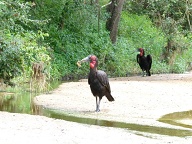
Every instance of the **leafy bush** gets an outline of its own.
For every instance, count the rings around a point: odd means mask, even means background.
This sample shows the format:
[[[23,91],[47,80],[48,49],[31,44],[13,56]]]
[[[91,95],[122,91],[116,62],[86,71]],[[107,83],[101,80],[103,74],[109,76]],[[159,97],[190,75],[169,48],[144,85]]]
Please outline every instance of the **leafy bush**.
[[[34,22],[28,18],[29,12],[28,14],[31,4],[29,3],[21,3],[18,1],[6,1],[6,0],[0,2],[0,16],[2,20],[0,27],[0,68],[1,66],[0,73],[0,78],[4,79],[5,81],[10,82],[11,79],[22,74],[23,74],[29,77],[30,75],[32,63],[36,61],[38,62],[41,61],[45,63],[47,63],[50,59],[49,54],[46,43],[42,42],[44,38],[48,34],[45,34],[40,31],[37,33],[33,32],[28,29],[32,24],[39,25],[36,21]]]
[[[70,0],[50,1],[44,4],[41,0],[37,0],[36,3],[35,9],[33,9],[33,19],[43,19],[42,15],[49,20],[47,25],[44,25],[42,28],[43,31],[49,33],[49,37],[45,38],[46,42],[50,44],[50,46],[53,50],[53,53],[51,55],[52,60],[51,63],[51,75],[56,78],[64,77],[76,77],[79,75],[87,75],[89,68],[87,67],[83,67],[80,69],[77,68],[76,62],[81,59],[90,54],[95,54],[100,58],[99,65],[101,69],[105,62],[105,58],[109,51],[110,51],[111,45],[109,37],[109,33],[105,29],[105,22],[101,16],[100,25],[100,30],[98,34],[98,25],[97,12],[93,6],[78,2],[76,3]]]
[[[153,59],[152,68],[152,72],[154,67],[155,71],[154,72],[162,71],[162,67],[164,67],[163,61],[161,65],[161,59],[162,51],[164,47],[166,39],[164,37],[163,33],[158,29],[154,27],[150,19],[146,16],[139,16],[134,14],[130,14],[125,12],[123,12],[121,16],[121,21],[119,29],[119,36],[124,39],[123,41],[119,40],[118,44],[122,45],[118,47],[118,50],[121,50],[122,52],[119,56],[117,55],[118,58],[123,58],[124,63],[121,68],[124,67],[124,66],[126,62],[126,68],[127,73],[136,73],[140,71],[140,69],[137,63],[136,62],[136,54],[138,53],[132,53],[138,48],[143,47],[145,50],[145,54],[151,54]]]
[[[20,46],[16,44],[16,40],[14,41],[9,39],[11,39],[15,39],[15,37],[11,36],[8,37],[10,38],[5,40],[4,38],[2,42],[1,41],[0,50],[0,68],[1,66],[0,73],[0,78],[2,78],[7,81],[8,81],[12,78],[16,76],[17,76],[22,73],[23,67],[22,69],[23,61],[22,56],[22,52],[19,47]]]
[[[27,74],[29,76],[31,71],[31,67],[33,62],[43,62],[47,64],[49,63],[50,59],[49,54],[46,47],[42,46],[39,46],[36,41],[38,39],[38,35],[35,34],[23,33],[22,36],[18,34],[13,36],[14,35],[9,34],[9,36],[2,39],[0,50],[0,68],[1,66],[0,75],[1,78],[10,80],[10,79],[23,73]]]
[[[192,69],[192,64],[191,66],[192,60],[192,48],[190,48],[182,52],[181,51],[176,54],[176,56],[174,64],[172,66],[172,71],[176,73],[182,73]]]
[[[58,79],[62,77],[70,77],[77,78],[81,76],[85,77],[89,70],[88,65],[80,68],[77,68],[76,62],[81,59],[90,54],[94,54],[98,56],[99,60],[99,69],[105,70],[110,77],[119,76],[125,76],[137,73],[141,71],[136,61],[136,55],[135,50],[140,47],[144,48],[146,54],[151,54],[153,58],[152,73],[184,72],[187,69],[189,61],[192,47],[191,40],[192,35],[185,36],[180,33],[173,38],[178,52],[167,58],[174,63],[169,65],[165,61],[163,55],[167,41],[167,36],[159,29],[155,27],[147,15],[141,15],[131,14],[126,11],[122,12],[117,43],[113,46],[109,38],[109,33],[105,27],[107,15],[103,9],[102,11],[99,26],[98,25],[97,8],[93,5],[80,2],[82,1],[64,0],[53,1],[51,0],[45,1],[37,0],[32,3],[24,3],[19,0],[13,1],[4,0],[0,2],[0,17],[2,20],[0,34],[0,65],[4,68],[0,72],[0,77],[4,77],[8,76],[10,78],[23,74],[29,76],[31,72],[31,66],[33,62],[44,62],[48,68],[52,77]],[[182,53],[182,55],[176,54],[178,53]]]

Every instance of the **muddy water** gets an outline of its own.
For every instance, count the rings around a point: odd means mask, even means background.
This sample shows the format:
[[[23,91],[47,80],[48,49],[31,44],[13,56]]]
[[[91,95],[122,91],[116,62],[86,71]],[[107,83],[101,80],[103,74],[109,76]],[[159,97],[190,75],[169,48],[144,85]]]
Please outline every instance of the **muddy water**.
[[[158,121],[166,123],[173,125],[179,126],[192,129],[192,111],[185,111],[181,112],[177,112],[168,114],[161,117]],[[187,121],[191,121],[191,123],[185,123],[186,119]]]
[[[29,93],[23,92],[19,94],[17,93],[11,92],[13,93],[7,92],[0,92],[0,110],[3,111],[11,112],[16,113],[23,113],[32,114],[31,107],[31,95]]]
[[[95,125],[100,126],[111,127],[127,129],[133,131],[134,131],[139,134],[143,133],[147,133],[163,135],[172,136],[183,137],[188,136],[192,136],[192,131],[188,130],[177,129],[161,127],[145,125],[143,125],[131,123],[120,122],[114,121],[103,120],[91,118],[85,118],[72,115],[74,114],[60,112],[56,110],[44,109],[40,106],[36,106],[38,110],[39,113],[40,111],[40,115],[42,115],[53,118],[58,119],[74,122],[85,124]],[[167,121],[162,121],[165,122]],[[181,113],[180,115],[182,115]],[[177,118],[176,116],[175,118]]]
[[[25,86],[27,87],[17,88],[17,87],[9,89],[5,91],[2,91],[0,88],[0,111],[5,111],[15,113],[21,113],[32,114],[36,113],[34,109],[34,106],[32,102],[34,97],[37,95],[41,94],[37,92],[30,92],[29,86]],[[48,90],[46,93],[49,93],[50,90],[56,88],[62,83],[58,81],[55,81],[50,84],[49,92]]]

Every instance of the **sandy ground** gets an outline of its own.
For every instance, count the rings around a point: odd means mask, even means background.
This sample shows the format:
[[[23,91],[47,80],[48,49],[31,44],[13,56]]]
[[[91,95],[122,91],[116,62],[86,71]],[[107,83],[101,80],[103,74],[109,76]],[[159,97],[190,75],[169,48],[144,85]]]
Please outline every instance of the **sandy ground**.
[[[43,116],[39,116],[22,114],[15,114],[4,112],[0,112],[0,143],[4,144],[21,143],[19,144],[30,143],[50,143],[54,144],[73,143],[71,144],[80,143],[113,143],[150,144],[148,143],[155,144],[163,143],[168,144],[172,143],[177,144],[186,144],[192,142],[192,132],[191,128],[185,128],[181,126],[177,126],[159,122],[158,119],[167,114],[175,112],[187,111],[192,109],[191,101],[192,103],[192,73],[186,74],[175,74],[153,75],[150,77],[140,77],[140,76],[121,78],[114,78],[110,79],[110,83],[113,97],[115,98],[115,102],[108,102],[106,98],[104,97],[101,102],[100,113],[95,113],[95,99],[92,95],[86,79],[75,82],[64,83],[57,89],[48,94],[44,94],[36,97],[34,100],[35,104],[41,105],[45,108],[49,108],[61,111],[65,113],[80,117],[88,118],[101,119],[105,120],[123,122],[136,125],[138,127],[134,129],[129,129],[96,126],[92,125],[82,124],[49,118]],[[190,126],[192,123],[190,119],[183,119],[179,121]],[[153,132],[147,132],[147,130],[142,131],[143,126],[149,126],[150,131],[157,130]],[[177,136],[176,132],[181,134],[181,136]],[[165,134],[168,130],[169,135]],[[161,130],[165,132],[157,132]]]

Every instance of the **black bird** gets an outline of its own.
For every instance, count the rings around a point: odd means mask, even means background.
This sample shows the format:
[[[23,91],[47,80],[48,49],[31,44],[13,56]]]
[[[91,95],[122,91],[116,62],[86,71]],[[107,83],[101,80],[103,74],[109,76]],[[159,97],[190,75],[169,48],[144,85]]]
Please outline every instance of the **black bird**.
[[[96,112],[99,112],[100,110],[100,102],[103,96],[105,95],[109,101],[114,101],[114,99],[111,94],[110,84],[109,83],[107,75],[104,71],[100,70],[97,70],[98,62],[98,58],[94,55],[90,55],[88,56],[80,61],[79,61],[76,63],[80,66],[81,63],[84,62],[90,62],[90,71],[88,77],[88,83],[90,86],[91,91],[92,93],[96,98]]]
[[[144,71],[146,71],[146,76],[151,76],[151,75],[150,71],[152,63],[152,59],[151,55],[149,55],[145,56],[145,53],[143,48],[139,48],[138,50],[140,53],[141,54],[137,54],[137,63],[139,63],[139,65],[143,72],[143,77],[144,75]]]

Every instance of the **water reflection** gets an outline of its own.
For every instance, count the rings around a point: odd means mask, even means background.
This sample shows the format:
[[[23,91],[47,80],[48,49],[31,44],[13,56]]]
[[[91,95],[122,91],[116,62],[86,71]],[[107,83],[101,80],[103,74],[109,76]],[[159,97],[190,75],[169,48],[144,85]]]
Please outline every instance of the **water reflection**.
[[[31,108],[31,104],[32,98],[30,94],[31,93],[22,93],[24,92],[17,94],[19,93],[9,93],[3,92],[5,93],[0,93],[0,110],[3,111],[11,112],[16,113],[23,113],[32,114]],[[33,97],[35,96],[34,94]]]
[[[158,121],[166,123],[173,125],[179,126],[192,129],[192,125],[183,123],[183,122],[180,121],[185,120],[191,120],[192,122],[192,110],[189,111],[177,112],[176,112],[165,115],[161,117]]]
[[[177,129],[161,127],[145,125],[136,124],[132,123],[119,122],[115,121],[102,120],[91,118],[78,117],[70,114],[62,113],[61,113],[57,111],[46,109],[43,110],[43,115],[49,116],[49,117],[53,118],[60,119],[72,122],[75,122],[85,124],[95,125],[109,127],[122,128],[138,132],[140,133],[141,132],[155,134],[173,136],[183,137],[188,136],[192,136],[192,131],[188,130]]]
[[[29,87],[25,86],[27,87],[21,87],[23,88],[17,87],[10,90],[12,92],[6,91],[0,91],[0,111],[4,111],[16,113],[22,113],[33,114],[37,114],[37,112],[35,112],[39,109],[35,109],[35,107],[33,103],[33,98],[37,95],[41,94],[42,93],[30,92]],[[59,81],[55,81],[50,84],[50,89],[48,90],[51,90],[59,86],[62,83]]]

